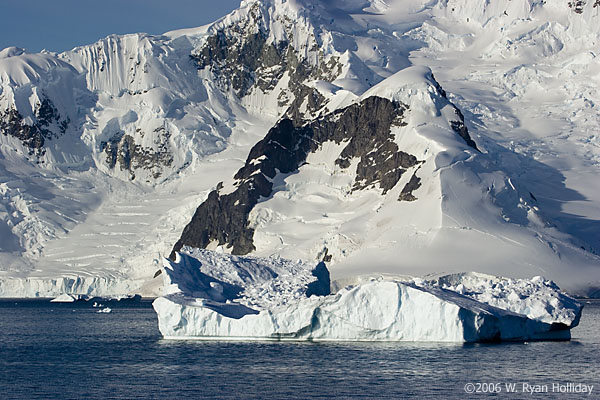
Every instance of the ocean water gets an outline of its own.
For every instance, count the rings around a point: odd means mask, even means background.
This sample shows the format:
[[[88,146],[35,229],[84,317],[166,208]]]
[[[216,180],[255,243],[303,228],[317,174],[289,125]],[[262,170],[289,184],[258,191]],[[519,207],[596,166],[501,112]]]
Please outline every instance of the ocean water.
[[[587,398],[600,399],[600,302],[594,301],[586,305],[580,326],[572,331],[573,339],[568,342],[542,342],[495,344],[386,343],[251,343],[176,341],[163,340],[157,328],[157,319],[150,302],[111,303],[112,313],[100,313],[89,303],[56,304],[45,301],[1,300],[0,305],[0,399],[324,399],[328,398],[397,399],[410,397],[455,399],[474,398]],[[592,394],[577,393],[584,385],[593,385]]]

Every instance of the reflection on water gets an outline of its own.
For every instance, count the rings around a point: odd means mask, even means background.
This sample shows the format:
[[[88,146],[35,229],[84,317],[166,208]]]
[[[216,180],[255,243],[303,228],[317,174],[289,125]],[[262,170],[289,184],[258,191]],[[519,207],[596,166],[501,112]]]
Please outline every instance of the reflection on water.
[[[339,343],[167,341],[160,338],[155,315],[149,302],[109,305],[114,311],[101,315],[87,303],[60,304],[36,301],[0,301],[0,388],[3,398],[124,398],[128,399],[177,398],[261,399],[266,398],[401,398],[409,396],[426,397],[465,398],[465,384],[470,382],[527,383],[542,385],[563,382],[594,384],[598,390],[592,398],[600,398],[600,302],[587,303],[580,326],[573,331],[573,340],[569,342],[544,342],[492,344],[346,342]],[[545,393],[544,398],[565,398],[563,393]],[[514,398],[525,396],[500,392],[499,397]],[[486,394],[471,394],[482,398]]]

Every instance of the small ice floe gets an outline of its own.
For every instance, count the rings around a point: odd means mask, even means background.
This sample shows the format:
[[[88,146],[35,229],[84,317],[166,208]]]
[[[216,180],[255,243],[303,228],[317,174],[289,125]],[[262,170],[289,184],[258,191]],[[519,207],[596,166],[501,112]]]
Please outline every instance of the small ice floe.
[[[64,303],[68,303],[80,301],[87,301],[91,298],[87,295],[79,294],[70,294],[64,293],[53,299],[49,301],[51,302]]]
[[[108,307],[104,307],[106,308],[103,308],[97,311],[97,313],[109,313],[113,310],[112,309]]]
[[[94,302],[92,306],[94,308],[99,308],[103,307],[103,304],[96,302]]]
[[[75,296],[67,294],[62,294],[57,297],[49,301],[51,302],[64,303],[69,303],[74,302],[78,299]]]

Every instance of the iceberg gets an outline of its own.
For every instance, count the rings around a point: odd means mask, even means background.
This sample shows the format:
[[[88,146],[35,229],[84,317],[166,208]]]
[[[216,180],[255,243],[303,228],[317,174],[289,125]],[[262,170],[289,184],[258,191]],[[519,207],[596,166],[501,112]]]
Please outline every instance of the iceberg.
[[[94,301],[93,306],[94,308],[103,306],[97,301],[114,302],[139,302],[142,298],[140,295],[134,294],[118,296],[108,296],[104,297],[98,296],[93,296],[81,294],[72,294],[64,293],[50,300],[50,302],[55,303],[61,303],[84,302],[82,301],[89,302]]]
[[[165,294],[154,301],[153,306],[158,315],[160,332],[167,339],[239,340],[374,341],[412,341],[467,342],[544,340],[570,340],[570,329],[578,324],[582,309],[581,304],[561,291],[553,282],[537,277],[530,280],[514,279],[471,273],[401,280],[381,277],[342,288],[335,293],[329,293],[329,274],[324,264],[320,263],[315,267],[305,263],[274,258],[240,257],[203,250],[184,248],[175,261],[165,260],[163,270]]]
[[[70,303],[79,300],[79,297],[68,294],[62,294],[50,300],[50,302],[63,303]]]

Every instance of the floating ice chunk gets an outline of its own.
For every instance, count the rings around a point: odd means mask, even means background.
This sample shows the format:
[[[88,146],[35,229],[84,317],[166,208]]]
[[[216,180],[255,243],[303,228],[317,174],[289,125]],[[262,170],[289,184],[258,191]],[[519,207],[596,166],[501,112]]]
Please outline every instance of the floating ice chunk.
[[[66,294],[62,294],[53,299],[49,301],[51,302],[62,303],[67,303],[74,302],[78,300],[79,300],[79,296],[75,295]]]
[[[84,301],[82,300],[88,301],[91,297],[84,294],[74,294],[64,293],[50,300],[51,303],[71,303],[75,301]]]
[[[243,258],[203,251],[195,254],[204,261],[185,254],[179,256],[175,262],[166,261],[164,272],[166,293],[152,304],[159,318],[159,328],[164,337],[172,339],[271,340],[351,340],[374,341],[430,341],[453,342],[547,340],[566,340],[570,338],[570,329],[578,324],[582,307],[578,302],[562,293],[555,285],[542,279],[524,280],[512,280],[475,274],[457,274],[432,280],[417,279],[407,282],[376,280],[341,289],[333,295],[313,296],[304,283],[304,292],[297,290],[278,297],[275,290],[286,287],[276,272],[270,278],[264,273],[272,263],[271,259]],[[247,277],[237,282],[239,291],[225,300],[215,295],[208,271],[225,278],[224,270],[238,272],[230,276]],[[310,275],[324,275],[325,265],[321,264]],[[219,282],[223,287],[223,293],[229,293],[226,285],[233,285],[231,279]],[[261,279],[251,279],[245,273],[249,267]],[[292,266],[293,262],[278,260],[278,264]],[[293,276],[289,276],[291,286],[298,285]],[[205,268],[202,262],[212,259],[211,265]],[[266,281],[278,280],[277,284],[266,285]],[[322,284],[326,279],[318,279],[312,282]],[[270,300],[259,302],[261,296]],[[546,305],[546,313],[539,311]]]
[[[189,302],[183,296],[171,295],[157,299],[153,305],[158,314],[160,331],[167,338],[277,340],[353,340],[380,341],[429,341],[452,342],[534,340],[546,339],[563,340],[571,338],[569,330],[484,304],[450,291],[421,288],[404,283],[384,281],[365,283],[330,296],[303,298],[296,303],[257,313],[234,316],[219,307],[208,307]]]
[[[103,308],[97,311],[97,313],[109,313],[113,310],[112,309],[108,307],[104,307],[106,308]]]

